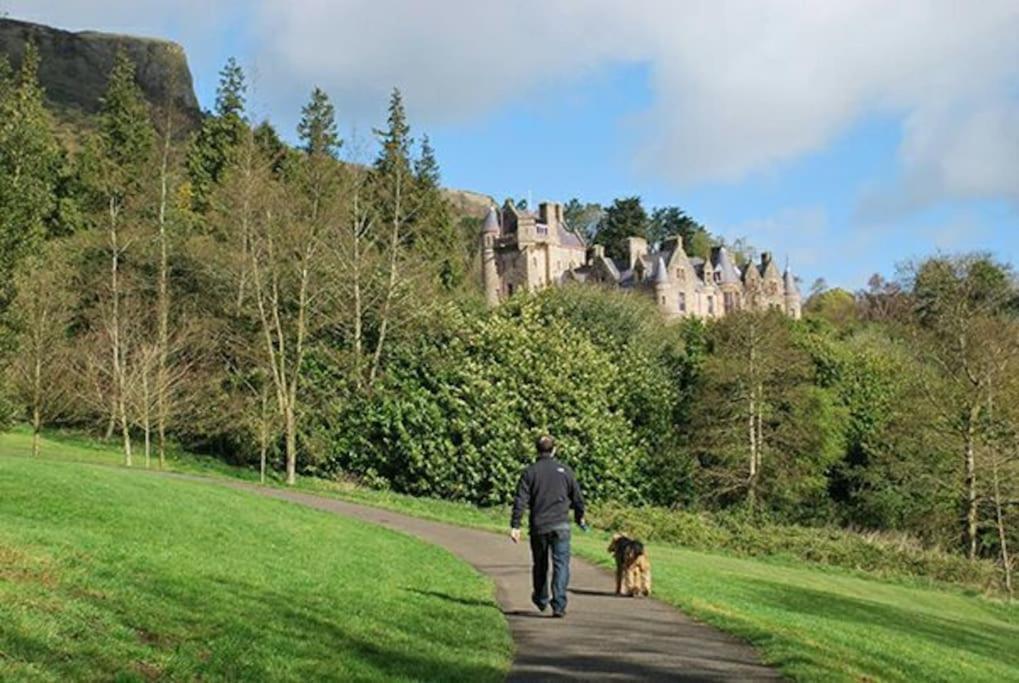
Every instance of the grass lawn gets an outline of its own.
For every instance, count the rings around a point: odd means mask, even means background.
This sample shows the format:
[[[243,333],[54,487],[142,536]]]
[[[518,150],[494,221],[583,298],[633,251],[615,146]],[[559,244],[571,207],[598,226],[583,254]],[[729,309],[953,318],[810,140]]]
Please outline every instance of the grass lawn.
[[[393,680],[502,681],[513,651],[503,616],[493,601],[491,583],[445,551],[388,531],[329,514],[202,483],[164,479],[115,468],[12,456],[12,436],[0,440],[0,680],[294,680],[388,681]],[[82,445],[66,447],[68,457],[103,462],[102,453]]]
[[[786,558],[746,559],[656,544],[651,546],[656,596],[757,646],[765,659],[794,679],[809,681],[1019,681],[1019,608],[960,589],[926,586],[910,581],[885,581],[837,569],[805,565]],[[504,531],[509,517],[506,510],[480,509],[468,505],[360,489],[319,480],[302,479],[299,488],[460,525]],[[574,534],[574,553],[607,567],[610,563],[604,533]],[[118,463],[120,457],[101,448],[81,453],[73,440],[66,443],[68,457]],[[28,445],[27,434],[0,435],[0,455]],[[188,471],[211,467],[184,459],[171,466]],[[47,442],[43,452],[59,458],[65,445]],[[214,473],[229,476],[232,470],[219,465]]]

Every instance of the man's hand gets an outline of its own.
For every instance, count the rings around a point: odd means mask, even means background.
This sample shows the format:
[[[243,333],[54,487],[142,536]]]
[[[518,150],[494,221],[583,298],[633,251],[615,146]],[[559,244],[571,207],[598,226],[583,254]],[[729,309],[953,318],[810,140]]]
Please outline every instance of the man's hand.
[[[510,537],[514,543],[519,543],[521,535],[521,530],[518,528],[512,528],[510,532]]]

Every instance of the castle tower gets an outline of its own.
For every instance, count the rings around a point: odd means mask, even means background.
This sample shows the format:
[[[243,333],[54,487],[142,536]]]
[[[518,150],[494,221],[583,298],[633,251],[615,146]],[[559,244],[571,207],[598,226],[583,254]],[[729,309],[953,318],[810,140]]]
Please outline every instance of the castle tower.
[[[783,275],[784,291],[785,310],[787,314],[794,319],[800,319],[802,314],[801,297],[795,278],[791,270],[787,266]]]
[[[655,266],[655,271],[653,275],[653,286],[655,294],[655,300],[661,311],[667,315],[672,313],[669,306],[670,278],[663,258],[660,255]]]
[[[481,234],[482,281],[485,293],[486,301],[490,307],[498,304],[501,286],[496,261],[495,242],[500,233],[498,217],[495,208],[491,207],[485,219]]]

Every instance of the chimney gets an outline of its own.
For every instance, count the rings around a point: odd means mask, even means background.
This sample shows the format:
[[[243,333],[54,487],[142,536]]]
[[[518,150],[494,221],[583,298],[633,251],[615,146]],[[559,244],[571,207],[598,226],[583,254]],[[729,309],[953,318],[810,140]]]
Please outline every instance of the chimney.
[[[762,270],[766,269],[772,261],[772,256],[771,252],[762,252],[761,257],[761,266]]]
[[[539,222],[546,224],[549,228],[550,235],[554,233],[557,228],[561,219],[562,211],[562,206],[554,202],[542,202],[539,206]]]
[[[669,252],[677,251],[682,249],[682,237],[679,235],[672,235],[663,239],[660,248],[664,251],[671,251]]]
[[[629,263],[629,267],[632,269],[639,259],[648,253],[648,245],[646,239],[639,237],[627,237],[627,247]]]
[[[603,258],[605,254],[604,246],[599,244],[592,245],[592,258]]]

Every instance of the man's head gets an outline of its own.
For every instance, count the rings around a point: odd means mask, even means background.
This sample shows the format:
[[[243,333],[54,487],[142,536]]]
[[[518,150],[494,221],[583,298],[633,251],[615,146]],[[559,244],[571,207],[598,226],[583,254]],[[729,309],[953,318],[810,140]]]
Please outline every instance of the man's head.
[[[555,450],[555,442],[553,438],[547,434],[539,437],[536,442],[536,448],[540,457],[544,457],[551,456]]]

